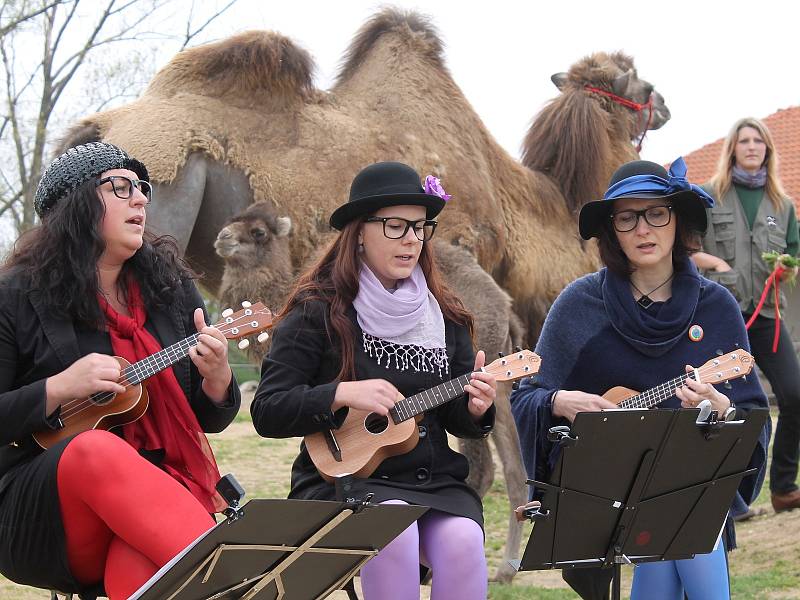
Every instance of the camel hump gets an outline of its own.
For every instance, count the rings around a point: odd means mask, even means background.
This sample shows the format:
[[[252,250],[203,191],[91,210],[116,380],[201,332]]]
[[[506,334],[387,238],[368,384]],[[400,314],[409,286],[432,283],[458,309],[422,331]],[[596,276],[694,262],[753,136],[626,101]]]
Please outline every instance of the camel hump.
[[[312,97],[314,90],[312,78],[314,65],[311,55],[288,38],[276,32],[255,30],[241,33],[218,42],[210,43],[181,51],[163,68],[158,72],[149,85],[146,94],[170,98],[179,93],[188,93],[230,100],[237,99],[251,104],[264,94],[273,99],[305,101]]]
[[[337,80],[337,84],[342,83],[350,78],[364,61],[377,41],[385,34],[394,33],[404,37],[415,50],[438,66],[444,67],[443,52],[443,44],[437,30],[432,24],[429,18],[413,11],[406,11],[387,6],[375,14],[359,29],[344,56]]]
[[[81,121],[67,129],[63,136],[56,142],[53,152],[53,157],[58,156],[70,148],[79,145],[102,140],[102,136],[99,125],[90,118]]]

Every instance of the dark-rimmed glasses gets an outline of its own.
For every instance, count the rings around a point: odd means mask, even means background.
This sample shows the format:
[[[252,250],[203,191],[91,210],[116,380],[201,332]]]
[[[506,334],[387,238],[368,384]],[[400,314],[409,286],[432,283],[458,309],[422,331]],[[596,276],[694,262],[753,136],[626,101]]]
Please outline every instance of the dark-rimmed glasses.
[[[97,181],[96,188],[108,182],[112,182],[112,191],[116,197],[124,200],[128,200],[132,197],[134,188],[138,189],[144,196],[149,204],[152,199],[152,187],[149,182],[137,179],[133,179],[126,176],[116,175],[102,178]]]
[[[383,230],[384,236],[390,239],[402,239],[407,233],[409,228],[413,228],[415,236],[421,241],[427,241],[432,238],[438,223],[434,220],[427,220],[425,219],[413,221],[397,217],[373,217],[364,218],[364,222],[379,222],[383,223]]]
[[[669,224],[671,220],[672,206],[666,205],[660,205],[656,206],[652,206],[642,210],[623,210],[612,214],[611,218],[614,229],[618,232],[628,232],[634,230],[638,225],[639,219],[643,217],[646,223],[653,227],[663,227]]]

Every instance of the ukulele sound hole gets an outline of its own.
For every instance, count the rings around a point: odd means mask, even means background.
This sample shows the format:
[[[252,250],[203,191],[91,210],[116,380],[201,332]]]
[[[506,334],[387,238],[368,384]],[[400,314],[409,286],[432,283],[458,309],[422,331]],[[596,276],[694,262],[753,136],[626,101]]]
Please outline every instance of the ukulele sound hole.
[[[371,434],[379,434],[384,432],[388,426],[388,418],[374,413],[372,413],[365,419],[365,427]]]
[[[117,395],[109,392],[102,392],[92,395],[90,398],[93,404],[99,406],[103,406],[109,404],[113,399]]]

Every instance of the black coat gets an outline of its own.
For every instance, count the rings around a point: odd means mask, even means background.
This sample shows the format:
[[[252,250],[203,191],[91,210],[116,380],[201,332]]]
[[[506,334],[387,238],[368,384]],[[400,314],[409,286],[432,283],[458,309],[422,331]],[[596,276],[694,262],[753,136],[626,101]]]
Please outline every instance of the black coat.
[[[15,581],[39,587],[54,587],[66,591],[79,591],[79,587],[69,572],[56,481],[58,458],[70,440],[64,440],[45,452],[33,440],[30,434],[57,425],[56,415],[46,416],[45,379],[64,370],[80,357],[92,352],[112,354],[108,333],[74,327],[71,321],[56,318],[46,310],[39,295],[28,290],[24,276],[12,275],[0,280],[0,532],[0,571]],[[228,391],[229,401],[223,406],[214,405],[201,389],[202,378],[187,356],[173,365],[174,374],[205,432],[220,432],[232,421],[240,407],[240,394],[234,378]],[[196,331],[192,317],[195,307],[204,307],[203,301],[192,281],[186,281],[182,295],[166,310],[149,309],[146,327],[165,347],[181,340]]]
[[[13,467],[43,451],[32,439],[31,434],[56,425],[55,414],[48,418],[45,412],[45,379],[64,370],[87,352],[80,349],[101,353],[104,348],[88,348],[85,338],[87,331],[76,330],[71,321],[56,318],[46,310],[38,293],[29,291],[20,275],[0,281],[0,494],[9,481],[7,475]],[[214,405],[201,389],[202,378],[187,356],[172,366],[178,382],[189,400],[203,430],[210,433],[220,432],[234,419],[240,404],[240,395],[235,380],[231,381],[228,403],[222,407]],[[149,310],[146,328],[166,347],[196,332],[192,317],[195,307],[202,307],[207,318],[202,298],[192,282],[186,281],[182,298],[167,310]],[[106,353],[112,354],[109,338],[104,335],[99,340],[107,342]]]
[[[278,438],[307,435],[340,425],[346,416],[346,408],[332,414],[331,407],[338,383],[336,379],[342,363],[337,344],[332,342],[328,332],[329,311],[326,304],[316,301],[298,305],[275,329],[270,351],[262,363],[261,381],[251,406],[254,426],[261,436]],[[465,483],[469,468],[466,458],[448,446],[447,432],[459,437],[478,438],[487,436],[493,425],[495,410],[492,406],[480,424],[474,423],[467,409],[467,399],[466,394],[426,413],[420,424],[420,443],[406,454],[385,459],[370,478],[357,481],[354,492],[373,492],[375,503],[388,499],[398,499],[471,518],[482,525],[482,511],[479,498]],[[445,335],[450,372],[443,377],[437,372],[418,372],[380,365],[364,351],[362,333],[357,323],[355,311],[351,308],[349,315],[354,328],[355,368],[357,380],[380,378],[389,381],[406,397],[474,370],[474,356],[472,343],[466,328],[445,320]],[[301,450],[293,465],[290,498],[333,500],[335,496],[335,488],[320,477],[302,443]]]

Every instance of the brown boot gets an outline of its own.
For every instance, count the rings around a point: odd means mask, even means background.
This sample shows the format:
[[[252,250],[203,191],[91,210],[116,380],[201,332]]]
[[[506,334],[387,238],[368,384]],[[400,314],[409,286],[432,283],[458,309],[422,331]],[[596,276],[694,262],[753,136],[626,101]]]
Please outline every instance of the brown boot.
[[[796,489],[796,490],[783,494],[772,493],[771,500],[772,505],[776,513],[791,510],[795,508],[800,508],[800,489]]]

